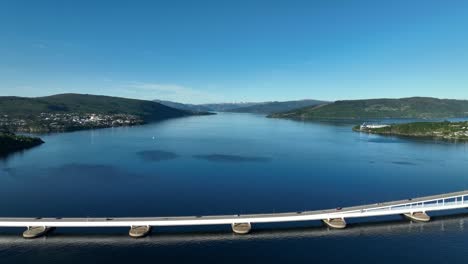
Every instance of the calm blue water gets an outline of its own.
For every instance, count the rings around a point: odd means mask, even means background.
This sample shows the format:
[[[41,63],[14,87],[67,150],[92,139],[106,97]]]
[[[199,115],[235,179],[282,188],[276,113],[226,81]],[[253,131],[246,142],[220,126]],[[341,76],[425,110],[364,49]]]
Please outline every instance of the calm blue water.
[[[265,118],[259,115],[241,114],[220,114],[215,116],[180,118],[138,127],[104,129],[42,136],[46,144],[0,161],[0,216],[68,217],[75,216],[160,216],[252,213],[311,210],[378,202],[468,189],[468,145],[421,140],[413,140],[356,133],[351,131],[352,124],[309,123]],[[436,217],[433,222],[425,224],[410,223],[395,217],[353,220],[347,230],[328,230],[315,222],[309,223],[255,226],[255,232],[245,237],[231,235],[229,227],[180,228],[162,228],[143,240],[128,239],[126,229],[59,229],[49,237],[37,240],[24,240],[19,236],[21,229],[0,229],[0,263],[15,263],[33,260],[37,263],[81,263],[95,260],[126,264],[130,260],[170,262],[180,261],[231,262],[260,262],[281,263],[285,261],[334,263],[349,261],[391,263],[398,261],[423,261],[427,263],[464,263],[468,257],[466,221],[468,217],[463,211],[449,217]]]

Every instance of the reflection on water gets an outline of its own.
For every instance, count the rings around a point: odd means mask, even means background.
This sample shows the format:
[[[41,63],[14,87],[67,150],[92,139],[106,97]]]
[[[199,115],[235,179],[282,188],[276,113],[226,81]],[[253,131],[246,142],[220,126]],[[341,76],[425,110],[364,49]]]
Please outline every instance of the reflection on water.
[[[267,157],[249,156],[231,155],[223,154],[211,154],[207,155],[195,155],[192,157],[199,159],[215,162],[268,162],[272,159]]]
[[[365,138],[361,138],[361,140],[366,141],[372,143],[402,143],[402,141],[395,137],[387,136],[379,136],[375,138],[369,137]]]
[[[402,161],[393,161],[392,164],[400,165],[404,165],[415,166],[418,164],[412,162]]]

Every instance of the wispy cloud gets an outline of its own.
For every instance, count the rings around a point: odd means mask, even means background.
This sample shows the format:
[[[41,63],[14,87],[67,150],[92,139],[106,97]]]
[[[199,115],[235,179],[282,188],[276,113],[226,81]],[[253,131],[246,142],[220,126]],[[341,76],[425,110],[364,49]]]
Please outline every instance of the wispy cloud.
[[[167,100],[186,103],[199,103],[214,102],[218,102],[223,100],[222,96],[212,93],[187,87],[181,85],[173,84],[150,83],[144,82],[132,82],[127,84],[122,88],[128,89],[128,91],[135,94],[139,94],[143,96],[148,99],[154,99]]]

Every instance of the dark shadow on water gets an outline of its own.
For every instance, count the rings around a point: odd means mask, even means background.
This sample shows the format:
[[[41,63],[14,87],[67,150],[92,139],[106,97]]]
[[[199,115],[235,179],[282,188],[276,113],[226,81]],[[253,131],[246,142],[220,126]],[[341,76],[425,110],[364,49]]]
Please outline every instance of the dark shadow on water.
[[[155,150],[150,150],[146,151],[143,151],[137,152],[137,155],[144,160],[154,162],[164,161],[168,160],[172,160],[178,158],[179,156],[175,153],[167,151]]]
[[[392,163],[393,164],[400,165],[415,166],[419,164],[417,164],[412,162],[400,161],[394,161],[390,163]]]
[[[139,175],[127,171],[112,165],[104,164],[80,163],[68,163],[57,167],[35,168],[34,169],[21,167],[17,168],[6,168],[0,169],[0,175],[3,174],[19,180],[24,180],[26,179],[30,182],[40,183],[45,180],[54,180],[54,184],[65,183],[68,185],[71,183],[76,184],[93,184],[97,181],[101,181],[109,183],[108,180],[128,180],[128,178],[137,179]],[[72,179],[75,181],[70,181]]]
[[[194,155],[193,157],[197,159],[208,160],[206,161],[217,162],[235,162],[233,163],[242,162],[270,162],[271,158],[267,157],[249,156],[232,155],[222,154],[210,154],[206,155]]]
[[[65,164],[59,167],[45,169],[44,172],[47,175],[51,175],[64,178],[69,177],[76,177],[85,178],[90,177],[94,178],[98,177],[107,178],[115,178],[115,175],[119,175],[122,174],[118,168],[110,165],[102,164],[90,164],[72,163],[68,163],[70,164]]]
[[[9,167],[4,167],[6,168],[0,168],[0,177],[11,177],[13,172],[14,172],[14,169],[13,169]]]
[[[24,150],[19,150],[8,153],[0,153],[0,162],[5,162],[12,158],[16,156],[23,156],[25,152],[29,151],[29,149],[22,149]]]
[[[391,144],[398,143],[402,143],[404,142],[396,138],[384,137],[381,137],[377,138],[361,139],[367,142],[374,143],[387,143]]]

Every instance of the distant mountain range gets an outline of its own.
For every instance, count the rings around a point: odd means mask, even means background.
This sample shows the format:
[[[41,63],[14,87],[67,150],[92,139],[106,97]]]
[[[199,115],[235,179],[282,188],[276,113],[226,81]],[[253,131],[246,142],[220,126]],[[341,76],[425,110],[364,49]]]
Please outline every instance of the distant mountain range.
[[[188,111],[201,112],[205,112],[214,111],[214,110],[204,105],[186,104],[169,101],[161,100],[155,100],[153,101],[169,107],[181,110]]]
[[[161,100],[154,100],[154,101],[167,106],[182,110],[191,111],[212,111],[219,112],[230,111],[228,110],[244,107],[255,105],[260,103],[247,102],[237,103],[224,103],[202,104],[187,104],[169,101]]]
[[[392,99],[347,100],[345,101],[337,101],[333,103],[312,107],[308,107],[270,115],[269,117],[278,118],[283,118],[307,120],[322,119],[355,119],[378,118],[443,118],[468,117],[468,101],[462,100],[441,99],[424,97],[410,97],[412,98]]]
[[[305,107],[312,107],[329,103],[329,102],[314,100],[307,99],[305,100],[290,101],[276,102],[278,101],[273,102],[269,102],[261,103],[249,106],[239,107],[241,108],[230,109],[229,112],[248,113],[270,114],[288,111]]]
[[[223,112],[227,112],[233,109],[250,106],[256,105],[261,103],[251,102],[244,102],[240,103],[221,103],[207,104],[203,104],[203,106],[208,107],[212,111]]]
[[[287,111],[304,107],[309,106],[315,106],[328,103],[323,101],[313,100],[299,100],[295,101],[273,102],[256,102],[234,103],[203,104],[198,105],[190,104],[185,104],[168,101],[158,100],[154,100],[167,106],[183,110],[198,111],[209,111],[226,112],[249,113],[271,114],[274,113]]]

